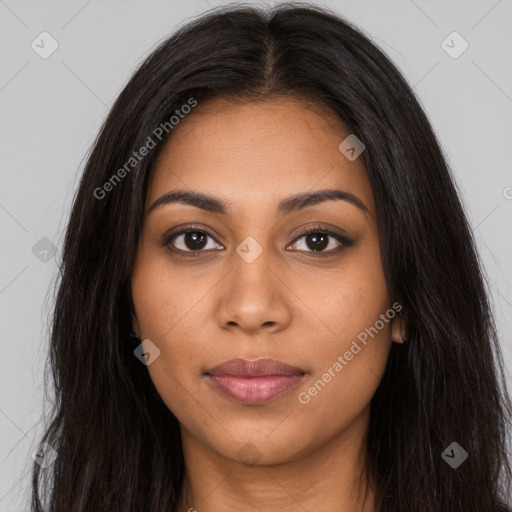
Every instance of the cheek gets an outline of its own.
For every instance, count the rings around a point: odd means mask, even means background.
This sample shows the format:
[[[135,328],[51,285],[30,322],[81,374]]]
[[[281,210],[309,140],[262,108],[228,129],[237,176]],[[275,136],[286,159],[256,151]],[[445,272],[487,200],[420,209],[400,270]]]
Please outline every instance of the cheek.
[[[318,337],[311,355],[314,361],[313,370],[307,382],[297,392],[297,398],[301,412],[300,416],[304,421],[303,426],[311,436],[319,436],[318,429],[322,429],[321,436],[327,438],[341,429],[347,428],[369,405],[385,370],[391,346],[390,330],[392,315],[386,316],[387,308],[385,293],[378,297],[379,292],[369,296],[366,292],[356,296],[342,295],[346,308],[341,304],[326,313],[332,333]],[[387,321],[381,320],[381,314]]]
[[[188,326],[199,327],[198,320],[199,309],[195,311],[199,299],[175,292],[175,288],[172,283],[161,277],[151,276],[146,273],[146,277],[141,276],[144,285],[139,289],[137,284],[138,280],[134,278],[133,296],[142,338],[149,339],[159,347],[161,356],[155,363],[149,367],[150,373],[159,370],[165,370],[170,372],[174,375],[181,373],[187,374],[197,362],[198,346],[198,338],[194,337],[194,329],[183,332]]]
[[[174,287],[165,276],[164,270],[155,265],[146,265],[143,272],[134,272],[132,283],[132,293],[140,329],[140,336],[144,339],[149,339],[159,347],[160,354],[147,368],[151,379],[157,391],[168,408],[172,412],[183,421],[193,420],[194,410],[194,401],[189,399],[186,389],[192,389],[192,376],[196,376],[199,372],[197,365],[197,348],[194,343],[180,332],[184,323],[183,318],[188,319],[186,313],[189,309],[185,296],[174,293]],[[191,417],[187,418],[190,413]]]
[[[132,276],[132,295],[135,306],[141,339],[149,339],[159,347],[160,355],[147,368],[156,388],[169,408],[174,411],[183,397],[186,389],[191,389],[193,382],[204,370],[198,361],[198,356],[201,352],[201,336],[195,334],[205,328],[206,316],[201,300],[204,295],[204,287],[194,285],[182,273],[174,271],[164,253],[143,247],[139,252]]]
[[[139,251],[132,278],[132,295],[142,336],[162,342],[167,339],[172,338],[182,319],[195,316],[194,309],[204,294],[204,289],[190,281],[190,275],[180,271],[178,267],[171,264],[164,250],[152,247],[151,241],[147,240]]]
[[[311,274],[311,280],[301,277],[295,284],[297,295],[306,298],[305,302],[314,320],[315,329],[319,329],[323,336],[335,341],[336,349],[342,349],[345,342],[354,339],[367,328],[374,325],[379,318],[389,307],[389,299],[378,246],[376,240],[368,240],[363,243],[355,250],[350,252],[336,268],[330,269],[328,274],[324,273]],[[319,349],[332,348],[333,344],[319,344]],[[390,327],[387,323],[382,330],[389,334]]]
[[[316,326],[320,326],[314,347],[314,374],[305,387],[299,391],[305,391],[301,403],[308,402],[305,409],[326,419],[326,415],[339,422],[341,417],[350,418],[367,405],[374,393],[384,372],[391,345],[391,322],[395,312],[390,310],[389,299],[377,244],[370,244],[345,260],[343,266],[334,273],[328,283],[308,287],[311,308],[317,317]]]

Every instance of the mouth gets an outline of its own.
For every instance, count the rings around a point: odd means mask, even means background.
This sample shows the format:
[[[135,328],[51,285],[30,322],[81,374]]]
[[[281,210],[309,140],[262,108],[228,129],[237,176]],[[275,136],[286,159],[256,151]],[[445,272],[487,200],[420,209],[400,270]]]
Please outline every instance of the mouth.
[[[228,361],[207,370],[204,374],[207,380],[217,390],[239,403],[247,405],[255,405],[264,403],[296,386],[303,378],[306,372],[301,369],[273,359],[264,358],[255,360],[236,359]]]

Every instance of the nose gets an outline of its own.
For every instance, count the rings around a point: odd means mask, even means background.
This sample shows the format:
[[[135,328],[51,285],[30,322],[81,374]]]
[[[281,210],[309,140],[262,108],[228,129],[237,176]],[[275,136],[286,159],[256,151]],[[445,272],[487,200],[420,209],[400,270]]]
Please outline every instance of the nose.
[[[232,269],[223,281],[223,287],[218,290],[218,298],[216,310],[217,320],[221,328],[231,330],[239,330],[249,334],[254,334],[259,332],[274,333],[286,328],[291,323],[291,304],[289,298],[290,292],[276,268],[264,251],[258,258],[249,263],[237,254],[233,254]]]

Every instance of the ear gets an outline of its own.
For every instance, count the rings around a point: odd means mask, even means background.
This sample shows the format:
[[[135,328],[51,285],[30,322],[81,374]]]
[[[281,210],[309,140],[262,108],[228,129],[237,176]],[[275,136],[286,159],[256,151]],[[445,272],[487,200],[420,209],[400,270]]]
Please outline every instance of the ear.
[[[402,344],[407,338],[407,327],[406,322],[403,317],[398,314],[391,320],[391,335],[393,341],[397,343]]]
[[[140,327],[135,313],[132,313],[132,325],[133,331],[140,339]]]

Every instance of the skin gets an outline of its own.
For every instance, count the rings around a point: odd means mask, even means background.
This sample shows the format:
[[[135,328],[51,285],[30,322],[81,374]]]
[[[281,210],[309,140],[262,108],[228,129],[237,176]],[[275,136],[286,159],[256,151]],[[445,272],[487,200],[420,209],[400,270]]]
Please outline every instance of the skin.
[[[257,104],[229,102],[219,97],[201,104],[174,129],[149,181],[146,209],[167,192],[178,189],[209,194],[230,204],[228,216],[185,204],[165,204],[146,215],[133,274],[134,330],[142,340],[150,339],[161,352],[147,368],[159,394],[180,423],[186,467],[186,478],[179,510],[204,512],[261,510],[272,511],[374,511],[373,492],[361,477],[366,455],[364,449],[372,397],[383,374],[392,342],[406,337],[406,325],[398,315],[381,329],[325,386],[306,405],[298,400],[350,347],[360,333],[371,326],[392,306],[383,273],[373,194],[361,158],[350,161],[337,148],[349,132],[333,113],[323,113],[292,97],[282,97]],[[248,359],[267,357],[280,360],[307,372],[298,386],[260,405],[242,405],[213,388],[203,375],[207,368],[237,357]],[[289,196],[324,189],[340,189],[354,194],[367,206],[367,212],[345,200],[328,200],[285,215],[276,213],[278,202]],[[192,222],[210,233],[199,250],[181,234],[164,247],[161,241],[169,230]],[[317,225],[348,236],[355,244],[345,247],[331,236],[316,253],[310,235],[299,238],[301,229]],[[235,250],[249,235],[259,244],[263,252],[250,264]],[[252,463],[244,463],[243,455],[253,454]]]

